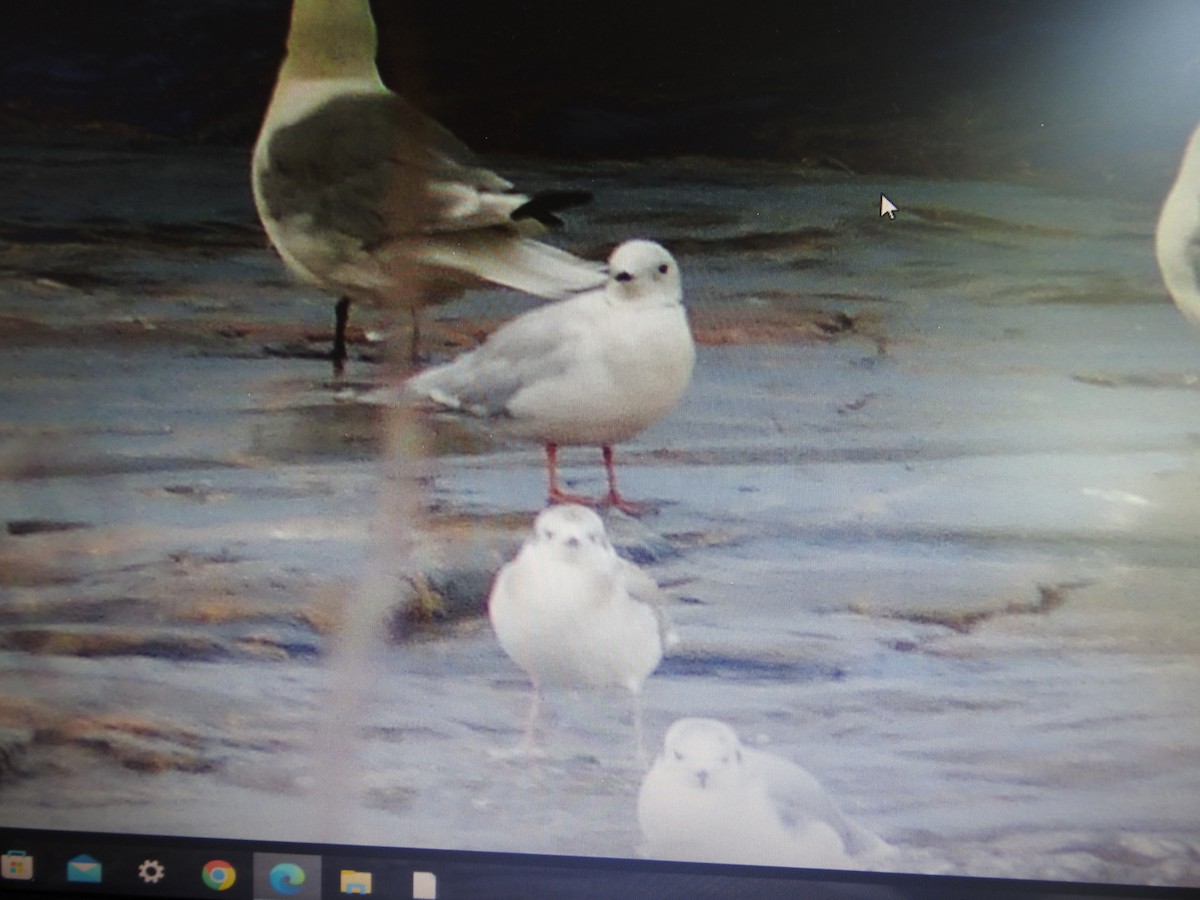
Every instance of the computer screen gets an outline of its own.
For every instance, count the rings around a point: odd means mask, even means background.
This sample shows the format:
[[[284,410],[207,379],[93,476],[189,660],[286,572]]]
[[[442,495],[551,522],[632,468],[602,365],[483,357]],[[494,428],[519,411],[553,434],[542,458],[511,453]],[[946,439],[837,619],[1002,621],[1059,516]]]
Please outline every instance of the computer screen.
[[[924,2],[497,4],[478,7],[384,0],[128,0],[119,4],[46,0],[7,18],[0,45],[0,894],[166,897],[834,896],[838,897],[1182,896],[1200,885],[1200,472],[1195,179],[1184,160],[1200,115],[1200,7],[1190,2]]]

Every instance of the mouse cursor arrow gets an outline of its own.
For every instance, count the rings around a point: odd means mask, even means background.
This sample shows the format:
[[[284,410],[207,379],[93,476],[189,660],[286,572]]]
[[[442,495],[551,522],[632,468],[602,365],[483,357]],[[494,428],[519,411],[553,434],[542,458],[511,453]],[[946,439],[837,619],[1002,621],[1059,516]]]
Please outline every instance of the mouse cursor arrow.
[[[880,217],[886,216],[894,220],[897,206],[888,199],[885,195],[881,194],[880,207]]]

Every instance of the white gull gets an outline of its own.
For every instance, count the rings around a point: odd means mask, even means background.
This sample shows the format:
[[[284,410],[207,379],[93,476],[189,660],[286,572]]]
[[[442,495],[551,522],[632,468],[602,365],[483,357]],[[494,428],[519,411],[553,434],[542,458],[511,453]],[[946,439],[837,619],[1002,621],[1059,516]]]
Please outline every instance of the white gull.
[[[497,573],[488,601],[488,615],[502,649],[525,673],[532,683],[532,696],[521,751],[533,750],[544,691],[548,688],[624,688],[634,697],[634,724],[639,753],[641,749],[640,691],[667,651],[679,641],[663,607],[663,595],[657,584],[636,565],[618,556],[608,538],[603,522],[593,510],[577,505],[559,505],[542,510],[517,556]]]
[[[894,856],[896,851],[876,835],[846,818],[812,774],[786,759],[742,745],[732,728],[713,719],[686,718],[676,721],[666,732],[663,751],[643,780],[637,802],[638,821],[646,841],[646,852],[653,857],[694,861],[818,868],[871,868]]]
[[[581,191],[549,192],[532,198],[514,191],[511,183],[481,165],[456,137],[383,85],[375,64],[377,35],[368,0],[295,0],[284,61],[253,153],[252,180],[255,203],[264,228],[283,261],[297,277],[339,296],[333,362],[339,371],[345,359],[345,323],[351,301],[413,311],[415,353],[417,308],[451,298],[463,286],[489,281],[549,299],[560,299],[603,282],[603,268],[529,237],[558,222],[555,212],[590,198]]]
[[[1196,127],[1191,137],[1183,156],[1176,179],[1164,202],[1157,225],[1154,244],[1156,257],[1164,283],[1179,309],[1195,324],[1200,325],[1200,127]]]
[[[676,261],[660,244],[633,239],[619,245],[610,256],[607,283],[602,287],[526,313],[503,325],[478,348],[445,365],[429,369],[407,381],[406,391],[447,409],[490,420],[512,434],[543,443],[546,451],[550,502],[591,502],[562,490],[557,477],[557,450],[562,445],[601,446],[608,480],[608,492],[601,502],[636,512],[640,505],[626,501],[618,492],[612,448],[656,423],[675,407],[691,379],[696,353],[683,302],[681,277]]]

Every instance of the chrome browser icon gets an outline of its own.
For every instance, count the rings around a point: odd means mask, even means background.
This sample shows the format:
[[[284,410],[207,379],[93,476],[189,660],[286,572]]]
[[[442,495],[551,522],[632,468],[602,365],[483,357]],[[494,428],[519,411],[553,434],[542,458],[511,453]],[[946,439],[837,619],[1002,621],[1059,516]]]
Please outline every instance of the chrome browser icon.
[[[210,861],[204,865],[201,875],[203,882],[208,888],[218,891],[223,891],[232,887],[236,880],[236,870],[231,864],[224,860],[217,859]]]

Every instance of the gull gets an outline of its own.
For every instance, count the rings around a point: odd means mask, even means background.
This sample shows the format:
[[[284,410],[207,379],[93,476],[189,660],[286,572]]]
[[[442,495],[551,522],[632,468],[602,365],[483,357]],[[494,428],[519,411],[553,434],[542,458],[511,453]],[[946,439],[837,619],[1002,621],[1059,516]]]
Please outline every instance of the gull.
[[[642,511],[643,505],[626,501],[618,491],[612,447],[653,425],[675,407],[691,379],[696,351],[684,308],[678,263],[662,245],[646,240],[633,240],[620,244],[609,257],[607,282],[600,288],[528,312],[503,325],[480,346],[449,363],[425,371],[408,380],[405,390],[444,409],[486,419],[515,435],[540,442],[545,446],[550,503],[593,503],[586,498],[564,492],[558,481],[557,454],[560,445],[601,446],[609,490],[599,502],[631,512]]]
[[[637,803],[637,816],[650,856],[682,860],[818,868],[867,868],[894,855],[897,851],[873,833],[845,818],[828,794],[810,773],[785,758],[743,746],[734,731],[722,721],[700,718],[682,718],[669,727],[662,752],[642,781]]]
[[[528,754],[533,750],[543,694],[548,687],[583,688],[621,687],[633,695],[635,735],[640,756],[642,749],[640,694],[647,678],[657,668],[665,652],[676,645],[679,639],[664,610],[662,592],[656,583],[636,565],[618,556],[607,536],[603,521],[592,509],[576,504],[551,506],[540,513],[516,557],[499,570],[488,600],[488,616],[501,648],[526,673],[532,685],[531,703],[519,752]]]
[[[561,299],[604,282],[602,267],[530,237],[560,223],[555,212],[591,199],[585,191],[548,192],[531,197],[515,192],[510,182],[480,165],[465,144],[383,85],[375,64],[377,35],[368,0],[294,0],[287,50],[252,157],[252,186],[256,207],[265,232],[292,274],[338,296],[333,361],[336,372],[344,369],[346,323],[351,301],[413,311],[413,354],[417,351],[417,308],[449,299],[464,287],[487,281],[549,299]]]
[[[1183,156],[1177,177],[1164,202],[1157,225],[1154,244],[1156,258],[1165,284],[1178,308],[1195,324],[1200,325],[1200,126],[1193,133]]]

